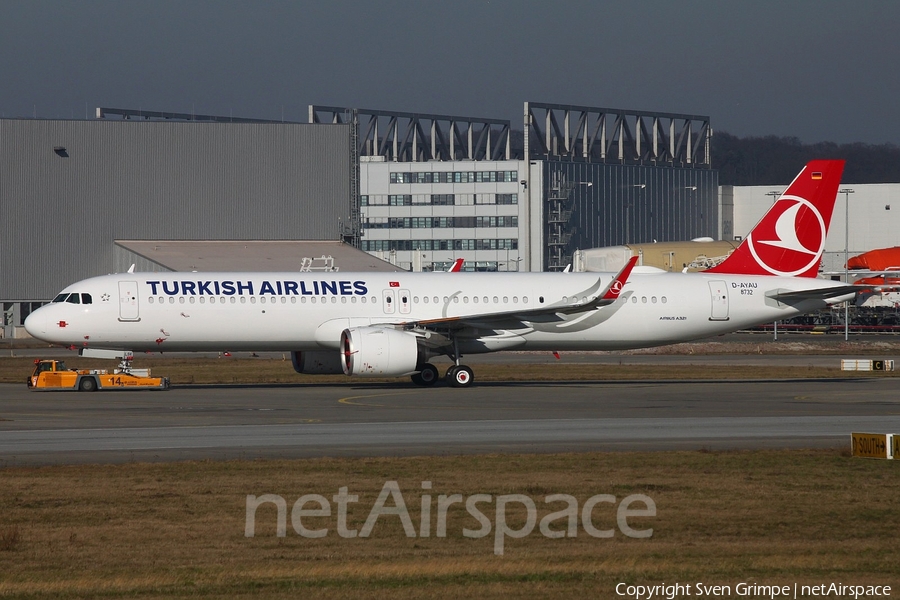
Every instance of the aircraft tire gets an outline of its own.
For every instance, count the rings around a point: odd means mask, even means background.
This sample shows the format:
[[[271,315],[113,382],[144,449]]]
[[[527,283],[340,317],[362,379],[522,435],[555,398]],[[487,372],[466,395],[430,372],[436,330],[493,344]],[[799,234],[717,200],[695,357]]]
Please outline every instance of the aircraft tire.
[[[424,386],[433,386],[439,378],[439,373],[436,367],[429,363],[426,363],[421,366],[420,372],[411,376],[412,381],[417,385]]]
[[[460,388],[469,387],[474,380],[474,373],[470,367],[463,365],[453,366],[447,371],[446,378],[450,386]]]
[[[97,387],[97,381],[92,377],[83,377],[80,382],[78,387],[79,391],[87,392],[91,392],[96,391]]]

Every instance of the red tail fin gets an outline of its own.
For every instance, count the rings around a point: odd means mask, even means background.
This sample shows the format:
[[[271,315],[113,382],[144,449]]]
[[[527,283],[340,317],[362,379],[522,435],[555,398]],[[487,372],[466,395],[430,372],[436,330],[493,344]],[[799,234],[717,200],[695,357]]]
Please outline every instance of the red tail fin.
[[[816,277],[833,211],[845,160],[816,160],[808,163],[805,167],[734,252],[724,262],[706,271],[714,273],[791,276],[796,277]]]

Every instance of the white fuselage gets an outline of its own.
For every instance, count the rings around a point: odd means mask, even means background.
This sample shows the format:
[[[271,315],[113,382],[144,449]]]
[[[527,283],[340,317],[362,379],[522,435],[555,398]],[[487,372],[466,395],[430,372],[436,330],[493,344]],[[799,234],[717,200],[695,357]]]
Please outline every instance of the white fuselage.
[[[25,325],[33,336],[61,345],[141,351],[207,351],[236,350],[277,351],[338,349],[341,332],[346,328],[418,322],[462,316],[472,326],[460,335],[461,349],[468,353],[501,350],[606,350],[654,346],[702,338],[794,316],[826,306],[826,300],[803,300],[786,304],[767,297],[768,293],[817,289],[837,284],[825,280],[768,276],[651,272],[638,268],[630,274],[619,299],[609,306],[570,315],[545,314],[529,318],[515,317],[516,312],[569,305],[596,296],[616,274],[580,273],[139,273],[94,277],[69,286],[59,295],[77,293],[81,302],[57,301],[32,312]],[[482,328],[477,324],[479,314],[491,321]],[[851,294],[827,300],[831,304],[851,298]],[[497,313],[512,313],[509,319],[498,318]]]

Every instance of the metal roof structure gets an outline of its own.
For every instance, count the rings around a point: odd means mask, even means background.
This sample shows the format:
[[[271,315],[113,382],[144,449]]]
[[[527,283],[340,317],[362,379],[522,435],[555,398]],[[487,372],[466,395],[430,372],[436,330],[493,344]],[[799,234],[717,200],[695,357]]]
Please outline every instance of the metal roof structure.
[[[149,240],[116,240],[115,245],[124,252],[117,252],[117,270],[124,271],[129,267],[126,263],[141,257],[152,264],[139,264],[137,270],[151,270],[154,265],[173,271],[224,272],[229,271],[278,272],[325,271],[358,272],[396,272],[404,270],[339,241],[269,241],[199,240],[195,241]]]
[[[712,134],[709,116],[639,111],[570,105],[525,102],[525,152],[529,159],[605,163],[711,168],[709,141]]]
[[[406,162],[422,162],[436,160],[487,160],[494,161],[511,159],[510,135],[510,121],[506,120],[353,108],[309,105],[309,123],[357,123],[359,133],[357,143],[359,157],[380,156],[389,161]]]
[[[228,116],[222,116],[156,111],[150,111],[139,109],[125,109],[102,107],[96,107],[96,119],[111,119],[111,117],[118,117],[122,120],[183,121],[222,123],[264,123],[268,124],[279,123],[285,123],[286,121],[247,118]]]

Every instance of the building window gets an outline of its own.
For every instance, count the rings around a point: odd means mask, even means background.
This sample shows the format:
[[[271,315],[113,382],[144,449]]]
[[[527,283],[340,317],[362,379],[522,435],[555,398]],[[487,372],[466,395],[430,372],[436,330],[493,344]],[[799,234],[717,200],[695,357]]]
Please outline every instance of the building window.
[[[518,250],[518,239],[423,239],[421,240],[362,240],[362,249],[367,252],[386,251],[430,251],[453,250]]]
[[[389,205],[394,206],[408,206],[412,205],[412,196],[408,194],[401,194],[397,195],[389,195]]]
[[[453,194],[431,194],[431,205],[455,205],[455,199]]]

